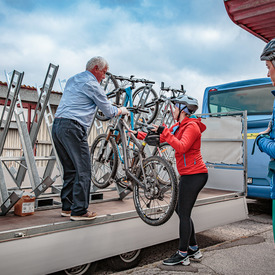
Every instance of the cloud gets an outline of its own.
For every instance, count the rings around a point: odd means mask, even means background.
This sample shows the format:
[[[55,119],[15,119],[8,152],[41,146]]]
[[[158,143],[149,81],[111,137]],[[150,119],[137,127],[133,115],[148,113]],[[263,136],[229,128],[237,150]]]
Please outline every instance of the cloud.
[[[0,28],[1,35],[0,50],[0,80],[4,81],[3,69],[10,71],[14,69],[25,72],[23,83],[31,85],[43,83],[49,62],[60,66],[57,78],[66,79],[84,69],[87,61],[91,56],[102,55],[109,61],[110,71],[116,74],[128,76],[133,74],[139,78],[146,78],[156,81],[156,91],[163,80],[167,86],[178,87],[183,84],[192,95],[202,98],[203,90],[208,86],[241,79],[261,77],[265,77],[265,68],[258,59],[259,55],[264,43],[233,24],[227,15],[222,3],[210,0],[206,1],[171,1],[168,6],[167,1],[157,1],[146,0],[142,1],[70,1],[32,1],[27,1],[25,6],[15,1],[3,1],[0,6],[2,16]],[[54,89],[60,90],[57,79]]]

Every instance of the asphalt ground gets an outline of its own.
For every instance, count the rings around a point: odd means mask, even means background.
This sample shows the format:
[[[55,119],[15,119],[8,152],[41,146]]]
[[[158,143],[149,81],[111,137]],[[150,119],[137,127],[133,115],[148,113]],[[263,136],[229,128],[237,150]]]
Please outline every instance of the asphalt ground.
[[[207,230],[197,234],[197,239],[203,254],[203,259],[199,261],[192,261],[190,266],[185,266],[179,265],[170,267],[162,265],[162,260],[171,256],[177,250],[178,240],[176,240],[150,247],[143,250],[142,259],[136,268],[118,272],[114,272],[108,265],[108,258],[99,262],[96,270],[95,275],[104,274],[114,274],[123,275],[128,274],[147,275],[159,274],[161,275],[192,274],[196,273],[201,274],[251,274],[259,275],[264,274],[275,274],[275,248],[273,239],[272,224],[272,214],[271,201],[265,200],[254,200],[248,199],[249,218],[246,220]]]

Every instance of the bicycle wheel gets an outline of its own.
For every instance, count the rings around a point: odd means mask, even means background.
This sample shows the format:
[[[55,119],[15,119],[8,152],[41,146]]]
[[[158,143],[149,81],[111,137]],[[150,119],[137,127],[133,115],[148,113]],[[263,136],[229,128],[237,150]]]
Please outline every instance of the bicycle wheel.
[[[106,95],[113,105],[114,104],[116,103],[116,96],[111,93],[113,91],[119,87],[117,81],[111,73],[107,72],[106,75],[105,80],[104,78],[100,84],[106,92]],[[110,119],[106,117],[101,110],[98,109],[97,113],[96,114],[96,118],[101,121],[106,121]]]
[[[149,111],[149,113],[142,113],[142,115],[145,119],[148,124],[150,124],[156,117],[158,113],[158,96],[154,89],[149,89],[151,90],[146,89],[146,86],[141,86],[143,87],[140,87],[136,90],[135,91],[133,95],[133,106],[141,107]],[[135,117],[138,115],[136,113]]]
[[[146,223],[153,226],[158,226],[168,221],[174,212],[177,202],[178,190],[177,179],[174,170],[166,160],[158,156],[152,156],[144,160],[143,165],[144,174],[141,168],[137,174],[137,176],[144,185],[144,188],[137,184],[134,185],[134,194],[133,192],[134,203],[136,210],[141,219]]]
[[[99,188],[105,188],[109,186],[116,173],[117,168],[118,164],[118,154],[116,145],[114,140],[111,137],[108,141],[106,140],[107,134],[102,134],[97,136],[92,144],[90,153],[91,157],[91,179],[93,184]]]

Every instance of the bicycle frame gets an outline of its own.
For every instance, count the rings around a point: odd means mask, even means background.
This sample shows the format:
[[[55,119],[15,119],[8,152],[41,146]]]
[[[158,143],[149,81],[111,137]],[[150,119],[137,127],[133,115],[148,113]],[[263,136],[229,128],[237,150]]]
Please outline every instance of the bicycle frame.
[[[126,107],[134,107],[133,104],[133,90],[135,87],[133,82],[133,85],[124,89],[126,93],[123,103],[123,106]],[[138,104],[139,105],[143,108],[148,98],[150,90],[152,89],[152,84],[150,84],[146,83],[145,85],[139,101]],[[137,124],[140,118],[140,115],[142,114],[138,114],[136,119],[134,122],[134,116],[133,112],[130,112],[131,124],[132,131]],[[144,96],[145,94],[145,98]]]
[[[134,107],[133,104],[133,91],[135,88],[135,83],[140,82],[145,83],[145,85],[142,93],[141,94],[140,99],[138,103],[143,108],[147,100],[151,90],[154,82],[149,81],[144,79],[139,79],[127,78],[115,76],[115,78],[121,80],[125,80],[132,83],[132,85],[126,88],[119,88],[109,93],[107,93],[107,96],[112,97],[116,97],[118,92],[120,97],[121,92],[125,92],[125,96],[122,103],[122,106],[127,107]],[[135,126],[137,126],[140,119],[141,114],[139,112],[137,115],[136,119],[134,119],[134,113],[130,111],[130,118],[131,130],[134,130]],[[118,151],[119,157],[122,163],[123,163],[123,159],[122,159],[120,150],[118,147]],[[120,117],[119,116],[116,120],[115,125],[119,119],[120,121]],[[115,132],[115,135],[117,135],[117,132]]]
[[[143,91],[141,95],[138,103],[137,104],[143,108],[145,105],[149,96],[151,90],[153,85],[149,83],[145,83],[145,87],[144,85]],[[137,117],[134,124],[135,126],[137,125],[141,115],[140,112],[138,115],[137,113]],[[146,95],[144,98],[144,94]],[[133,107],[132,105],[131,107]]]
[[[163,125],[163,123],[169,127],[173,125],[171,124],[176,122],[172,114],[173,114],[173,107],[170,98],[167,98],[163,96],[161,96],[162,101],[159,106],[160,106],[160,113],[163,109],[163,112],[161,116],[162,117],[160,121],[160,125]]]
[[[127,136],[126,132],[127,131],[131,130],[130,129],[124,120],[122,116],[118,121],[117,126],[117,130],[119,131],[121,139],[122,149],[123,154],[124,158],[124,165],[126,176],[128,179],[132,180],[137,184],[143,188],[145,188],[145,186],[134,174],[129,171],[130,169],[130,164],[129,151],[126,151],[130,149],[127,146]],[[130,133],[130,137],[134,140],[135,144],[138,148],[139,160],[141,169],[143,174],[145,174],[144,169],[143,171],[142,160],[143,158],[142,153],[146,144],[145,142],[141,144],[138,140],[134,135],[135,134]],[[146,183],[146,177],[144,177],[145,179],[145,185]],[[126,130],[124,132],[124,127]]]
[[[126,94],[124,99],[123,106],[126,107],[128,106],[128,102],[129,103],[129,107],[133,107],[133,99],[132,95],[133,93],[132,86],[134,89],[133,85],[131,86],[126,88],[125,90]],[[131,128],[133,131],[134,127],[134,116],[133,112],[130,112],[131,124]]]
[[[160,95],[159,102],[159,113],[161,116],[160,125],[163,125],[163,123],[169,127],[173,125],[171,124],[176,122],[172,114],[173,114],[173,107],[171,99],[175,98],[176,96],[180,94],[180,93],[185,94],[185,91],[182,84],[180,90],[176,89],[172,89],[169,87],[164,87],[164,82],[161,82],[161,89],[160,93],[163,92],[167,92],[171,91],[172,92],[172,96],[170,97],[165,96],[162,94]]]
[[[146,178],[144,169],[142,164],[143,156],[142,154],[146,145],[146,143],[144,140],[142,143],[136,138],[134,134],[130,132],[130,136],[133,140],[135,144],[138,148],[138,158],[140,166],[141,171],[144,176],[145,184],[142,183],[134,174],[130,172],[130,168],[134,168],[130,165],[129,148],[127,145],[127,133],[130,129],[130,128],[124,120],[124,115],[119,117],[114,127],[110,128],[109,129],[106,140],[106,144],[107,144],[107,140],[113,136],[119,136],[121,140],[123,159],[124,157],[124,162],[122,161],[127,179],[134,181],[134,183],[139,185],[141,188],[146,189],[147,178]],[[118,132],[120,134],[114,134],[114,131]],[[105,150],[105,146],[103,146],[103,150]],[[134,163],[134,165],[138,165],[138,163]]]
[[[117,90],[113,91],[110,93],[109,94],[113,93],[115,97],[116,93],[120,93],[121,91],[125,91],[126,94],[124,99],[123,102],[123,106],[126,107],[128,106],[128,102],[129,103],[129,107],[133,107],[133,99],[132,95],[134,87],[135,87],[133,82],[131,86],[124,89],[118,88]],[[131,128],[133,131],[134,127],[134,116],[133,112],[130,112],[131,124]],[[123,163],[123,160],[121,156],[121,153],[118,147],[118,151],[119,157],[122,163]],[[121,116],[119,116],[116,120],[115,124],[119,123],[118,122],[121,118]],[[117,136],[118,135],[117,130],[116,130],[114,134],[115,135]],[[108,94],[107,95],[108,97]]]

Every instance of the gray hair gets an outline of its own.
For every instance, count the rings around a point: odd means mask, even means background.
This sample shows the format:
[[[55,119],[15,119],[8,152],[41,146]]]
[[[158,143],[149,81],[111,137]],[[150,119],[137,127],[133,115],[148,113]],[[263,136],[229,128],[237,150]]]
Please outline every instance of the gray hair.
[[[107,71],[109,68],[109,66],[107,62],[104,58],[100,56],[97,56],[92,58],[87,62],[86,66],[86,70],[90,71],[91,70],[97,65],[99,69],[99,70],[103,70],[107,65]]]

